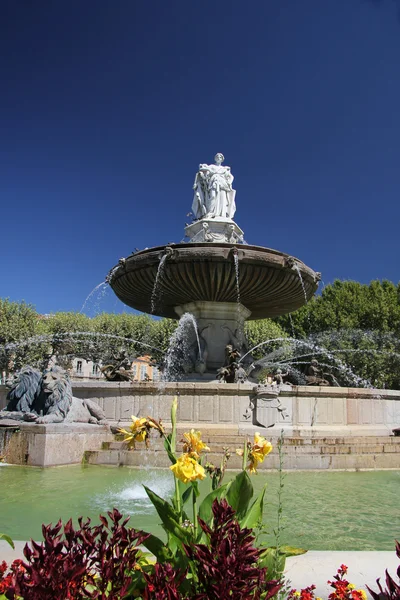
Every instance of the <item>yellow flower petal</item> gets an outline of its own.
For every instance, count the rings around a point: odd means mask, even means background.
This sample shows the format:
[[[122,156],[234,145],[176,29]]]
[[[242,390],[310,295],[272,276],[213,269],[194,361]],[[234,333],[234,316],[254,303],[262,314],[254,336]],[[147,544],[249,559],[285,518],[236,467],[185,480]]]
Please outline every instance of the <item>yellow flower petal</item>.
[[[183,452],[193,455],[193,457],[198,458],[203,450],[209,451],[210,450],[205,443],[202,442],[201,437],[201,432],[191,429],[191,431],[183,434]]]
[[[170,467],[176,478],[180,480],[185,484],[198,479],[205,479],[205,471],[203,467],[191,456],[187,452],[178,458],[176,463]]]

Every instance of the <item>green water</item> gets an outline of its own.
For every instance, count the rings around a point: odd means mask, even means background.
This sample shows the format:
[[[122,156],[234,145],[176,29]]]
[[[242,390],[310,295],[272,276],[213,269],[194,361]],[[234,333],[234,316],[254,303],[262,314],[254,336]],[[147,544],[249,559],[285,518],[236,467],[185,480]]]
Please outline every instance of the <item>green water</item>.
[[[98,515],[116,506],[122,513],[131,515],[130,525],[162,535],[159,520],[143,489],[143,483],[165,498],[171,497],[173,490],[172,474],[165,470],[140,471],[135,469],[88,466],[73,466],[43,469],[4,465],[0,467],[0,532],[5,533],[17,540],[41,539],[41,524],[87,515],[97,522]],[[283,499],[285,529],[281,535],[282,542],[314,550],[394,550],[394,539],[400,539],[400,471],[371,471],[367,472],[290,472],[285,475]],[[275,526],[278,477],[277,473],[261,473],[251,478],[257,491],[268,482],[267,503],[264,520],[271,532]],[[208,482],[201,482],[203,494],[207,491]]]

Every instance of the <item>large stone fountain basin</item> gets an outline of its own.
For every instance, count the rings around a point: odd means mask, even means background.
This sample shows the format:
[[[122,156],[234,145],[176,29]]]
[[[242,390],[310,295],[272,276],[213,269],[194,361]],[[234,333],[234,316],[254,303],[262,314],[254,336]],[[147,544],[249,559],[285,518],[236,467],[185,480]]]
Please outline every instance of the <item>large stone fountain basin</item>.
[[[314,294],[318,286],[319,275],[301,261],[279,251],[258,246],[242,245],[235,246],[227,243],[188,243],[155,247],[134,253],[110,271],[109,281],[112,288],[120,300],[129,306],[140,311],[170,318],[177,318],[175,307],[198,301],[234,303],[238,301],[252,312],[249,319],[259,319],[277,316],[297,310]],[[154,291],[160,261],[167,253],[166,257]],[[235,263],[238,264],[239,300],[237,285]]]

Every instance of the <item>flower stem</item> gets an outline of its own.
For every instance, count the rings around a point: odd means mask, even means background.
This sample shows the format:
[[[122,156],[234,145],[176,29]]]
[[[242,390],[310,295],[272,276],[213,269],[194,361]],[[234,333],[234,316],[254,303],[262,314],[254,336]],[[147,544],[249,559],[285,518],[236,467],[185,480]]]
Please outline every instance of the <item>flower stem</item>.
[[[192,496],[193,516],[193,531],[195,540],[196,542],[197,536],[198,527],[197,518],[198,513],[197,510],[197,496],[196,491],[194,487],[192,487]]]
[[[179,517],[179,523],[182,523],[182,516],[181,499],[178,479],[174,476],[175,488],[175,501],[176,509],[178,513]]]
[[[246,471],[247,464],[248,450],[248,439],[247,437],[244,443],[243,453],[242,468],[243,471]]]

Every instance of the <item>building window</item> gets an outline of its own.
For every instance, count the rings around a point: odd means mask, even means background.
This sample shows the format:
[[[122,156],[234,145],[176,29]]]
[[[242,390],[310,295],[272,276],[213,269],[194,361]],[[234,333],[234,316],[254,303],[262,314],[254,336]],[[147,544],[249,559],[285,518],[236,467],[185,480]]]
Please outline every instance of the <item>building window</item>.
[[[158,368],[154,367],[153,368],[153,381],[160,381],[160,372]]]
[[[132,367],[133,377],[136,377],[137,373],[137,364],[133,364]]]
[[[92,369],[92,374],[94,375],[98,375],[100,370],[100,368],[98,364],[96,363],[94,363]]]
[[[147,370],[147,366],[145,365],[141,365],[140,370],[140,380],[142,381],[146,379]]]
[[[81,374],[82,372],[82,361],[80,360],[78,360],[76,364],[76,373]]]

